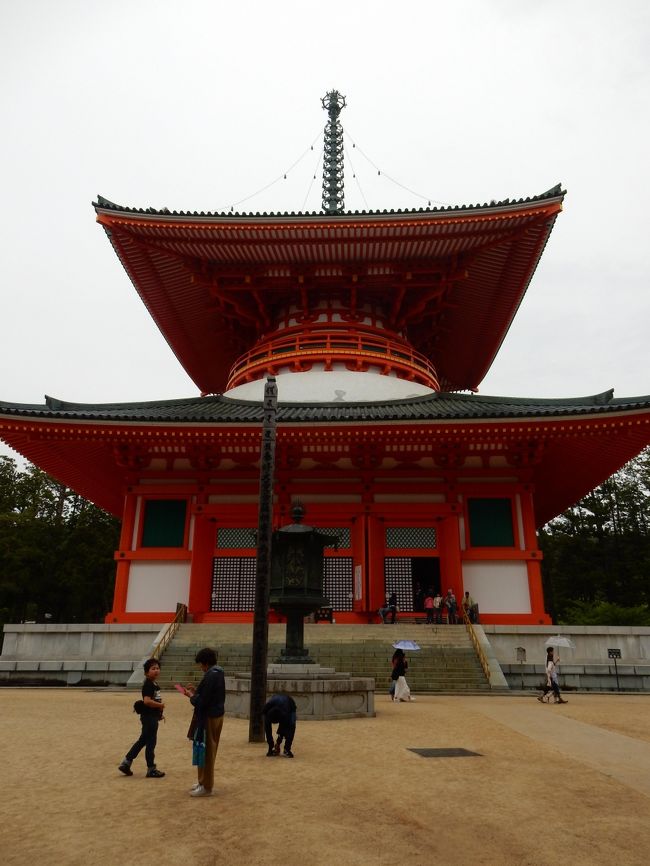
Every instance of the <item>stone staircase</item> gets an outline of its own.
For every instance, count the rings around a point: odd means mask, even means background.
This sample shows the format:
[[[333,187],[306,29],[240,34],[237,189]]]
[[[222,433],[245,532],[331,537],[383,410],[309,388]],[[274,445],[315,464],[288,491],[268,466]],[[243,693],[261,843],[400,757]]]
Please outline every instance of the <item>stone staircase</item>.
[[[486,691],[490,688],[464,625],[451,626],[403,625],[334,625],[322,624],[305,624],[305,644],[314,662],[359,676],[374,677],[378,692],[387,691],[390,683],[391,660],[394,650],[391,644],[398,640],[415,640],[422,650],[406,653],[409,660],[408,682],[414,693]],[[250,670],[252,631],[251,624],[182,624],[162,658],[162,669],[158,680],[162,688],[172,688],[175,683],[196,683],[202,674],[193,661],[196,651],[206,645],[218,650],[218,661],[227,675]],[[278,657],[285,640],[285,625],[272,623],[269,627],[269,664]]]

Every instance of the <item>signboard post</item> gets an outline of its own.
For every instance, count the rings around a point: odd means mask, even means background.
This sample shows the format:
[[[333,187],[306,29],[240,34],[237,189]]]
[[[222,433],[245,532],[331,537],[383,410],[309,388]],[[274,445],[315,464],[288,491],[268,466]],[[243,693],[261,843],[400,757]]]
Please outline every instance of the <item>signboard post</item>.
[[[620,687],[617,666],[617,659],[621,658],[621,650],[618,648],[608,648],[608,657],[614,660],[616,676],[617,687],[617,691],[620,691]]]
[[[264,390],[264,413],[260,462],[260,478],[259,511],[257,539],[257,559],[251,671],[251,688],[249,722],[249,742],[263,742],[265,738],[263,727],[262,710],[266,701],[268,638],[268,619],[271,563],[273,493],[275,459],[277,398],[276,378],[268,377]]]

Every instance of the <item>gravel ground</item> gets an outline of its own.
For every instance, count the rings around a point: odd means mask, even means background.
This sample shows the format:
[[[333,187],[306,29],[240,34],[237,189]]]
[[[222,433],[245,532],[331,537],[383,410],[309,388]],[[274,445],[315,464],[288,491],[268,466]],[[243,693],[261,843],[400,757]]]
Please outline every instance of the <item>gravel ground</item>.
[[[121,691],[0,688],[0,711],[3,751],[0,802],[0,864],[124,866],[148,864],[192,866],[259,864],[290,866],[356,866],[360,864],[477,864],[531,866],[581,866],[647,864],[650,845],[650,695],[570,695],[567,706],[540,705],[533,696],[422,697],[410,704],[395,704],[378,694],[375,719],[298,723],[293,760],[265,757],[266,745],[248,743],[248,721],[226,718],[217,761],[215,797],[196,799],[187,794],[195,779],[186,732],[189,720],[187,700],[175,693],[166,693],[166,720],[159,732],[157,763],[166,773],[165,779],[145,779],[143,754],[134,763],[134,777],[120,775],[116,766],[139,733],[138,717],[131,712],[134,695]],[[423,758],[411,749],[464,749],[476,755]]]

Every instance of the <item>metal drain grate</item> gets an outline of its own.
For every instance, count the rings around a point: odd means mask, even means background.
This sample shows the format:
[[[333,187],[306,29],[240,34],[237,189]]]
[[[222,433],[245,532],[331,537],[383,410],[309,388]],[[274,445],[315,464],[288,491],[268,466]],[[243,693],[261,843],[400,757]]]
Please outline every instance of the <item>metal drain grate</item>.
[[[480,753],[473,752],[462,748],[409,748],[408,750],[425,758],[461,757],[474,756],[481,756]]]

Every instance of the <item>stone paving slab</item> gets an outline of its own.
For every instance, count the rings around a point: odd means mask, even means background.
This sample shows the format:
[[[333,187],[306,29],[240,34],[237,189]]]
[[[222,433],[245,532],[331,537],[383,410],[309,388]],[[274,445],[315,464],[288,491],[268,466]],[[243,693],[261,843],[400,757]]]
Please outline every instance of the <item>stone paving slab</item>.
[[[489,698],[482,702],[478,698],[473,707],[484,715],[521,734],[556,750],[572,760],[578,761],[650,797],[650,743],[594,726],[570,717],[564,712],[569,705],[556,706],[547,704],[534,706],[524,702],[503,704]],[[650,697],[647,705],[650,712]]]

